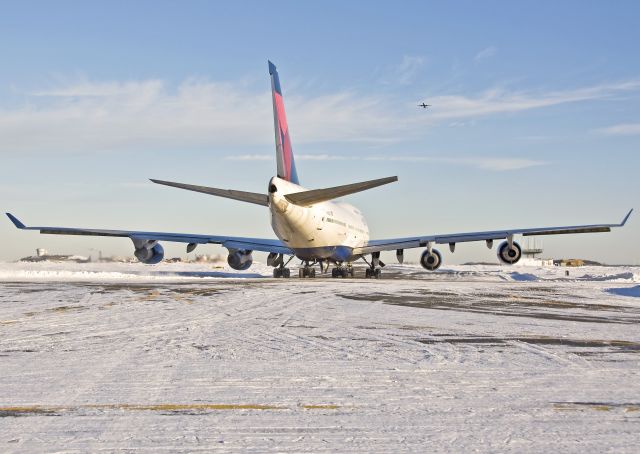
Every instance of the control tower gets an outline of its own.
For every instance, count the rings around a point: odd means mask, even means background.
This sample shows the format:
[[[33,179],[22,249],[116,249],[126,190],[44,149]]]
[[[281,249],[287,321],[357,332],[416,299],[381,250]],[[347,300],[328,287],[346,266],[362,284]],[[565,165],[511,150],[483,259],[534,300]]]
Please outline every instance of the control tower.
[[[526,242],[523,246],[522,253],[525,257],[532,258],[536,258],[536,255],[542,254],[543,250],[542,244],[542,240],[534,237],[535,238],[527,238]]]

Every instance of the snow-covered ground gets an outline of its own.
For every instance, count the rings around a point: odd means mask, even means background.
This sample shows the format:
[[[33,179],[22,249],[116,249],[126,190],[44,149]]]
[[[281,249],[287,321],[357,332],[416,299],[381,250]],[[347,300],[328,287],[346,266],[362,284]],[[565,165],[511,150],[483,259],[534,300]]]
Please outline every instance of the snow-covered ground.
[[[270,268],[258,264],[243,273],[208,265],[72,264],[0,264],[0,452],[94,452],[101,451],[188,452],[217,449],[231,451],[347,451],[351,452],[442,451],[596,451],[637,452],[640,438],[640,269],[631,267],[588,267],[573,269],[535,267],[451,266],[432,274],[414,266],[387,266],[382,280],[349,279],[273,280]]]

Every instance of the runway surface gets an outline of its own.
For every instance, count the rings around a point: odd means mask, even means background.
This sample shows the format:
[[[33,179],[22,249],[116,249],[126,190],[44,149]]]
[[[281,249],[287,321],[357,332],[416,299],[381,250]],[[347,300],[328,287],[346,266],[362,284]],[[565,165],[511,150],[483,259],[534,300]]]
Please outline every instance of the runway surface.
[[[580,452],[595,451],[637,452],[640,437],[640,268],[573,268],[568,276],[559,268],[456,266],[431,274],[416,266],[388,267],[383,280],[348,279],[280,280],[265,278],[271,271],[261,265],[243,274],[191,265],[162,265],[156,268],[140,265],[0,264],[0,452],[81,452],[186,452],[220,450],[257,452],[348,451],[353,452],[446,451]]]

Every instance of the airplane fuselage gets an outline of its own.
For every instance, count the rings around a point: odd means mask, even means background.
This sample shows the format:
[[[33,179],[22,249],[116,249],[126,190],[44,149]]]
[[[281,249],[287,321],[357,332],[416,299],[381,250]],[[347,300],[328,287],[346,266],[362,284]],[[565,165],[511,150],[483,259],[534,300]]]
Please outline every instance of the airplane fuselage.
[[[285,195],[308,190],[301,186],[274,176],[269,183],[269,207],[271,214],[271,224],[276,236],[295,252],[296,256],[304,260],[330,259],[337,262],[350,261],[356,258],[352,255],[353,248],[365,246],[369,239],[369,231],[366,221],[358,209],[349,204],[331,201],[317,203],[310,206],[303,206],[292,204],[286,200]]]

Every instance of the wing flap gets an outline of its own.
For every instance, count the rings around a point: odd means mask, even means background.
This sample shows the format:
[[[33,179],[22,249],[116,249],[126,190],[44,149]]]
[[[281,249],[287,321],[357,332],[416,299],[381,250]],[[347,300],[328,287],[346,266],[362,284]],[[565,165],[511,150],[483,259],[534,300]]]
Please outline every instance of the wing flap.
[[[126,231],[99,230],[93,229],[78,229],[70,228],[48,227],[27,227],[26,230],[39,230],[41,234],[73,235],[86,236],[99,236],[122,237],[127,237],[129,236]]]
[[[426,242],[422,243],[419,239],[408,239],[404,241],[400,238],[395,240],[386,240],[370,241],[366,246],[353,249],[353,255],[364,255],[376,252],[401,249],[409,249],[421,247],[426,245]]]
[[[588,227],[586,228],[560,229],[548,230],[543,231],[523,232],[522,235],[525,236],[554,235],[563,234],[593,233],[608,232],[612,231],[610,227]]]
[[[287,255],[294,255],[294,253],[287,247],[282,244],[265,244],[264,242],[250,241],[246,241],[237,239],[222,242],[221,244],[228,249],[247,250],[265,252],[272,252]]]

